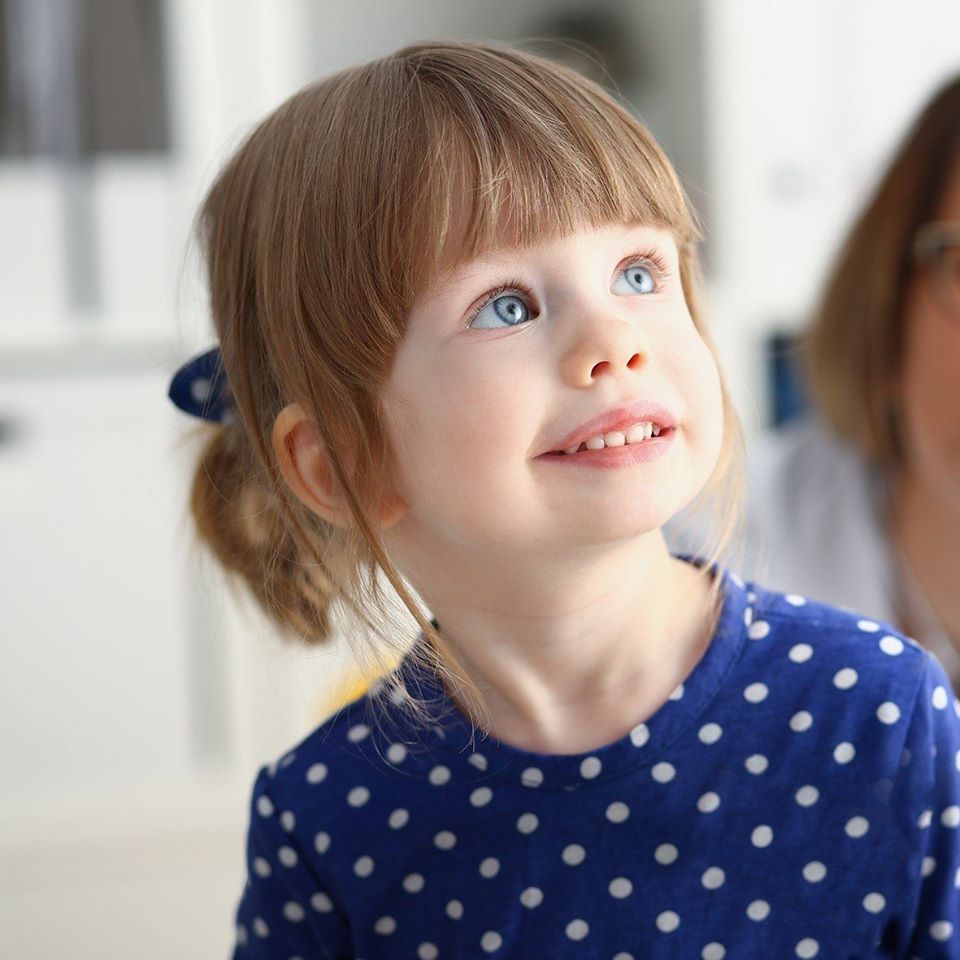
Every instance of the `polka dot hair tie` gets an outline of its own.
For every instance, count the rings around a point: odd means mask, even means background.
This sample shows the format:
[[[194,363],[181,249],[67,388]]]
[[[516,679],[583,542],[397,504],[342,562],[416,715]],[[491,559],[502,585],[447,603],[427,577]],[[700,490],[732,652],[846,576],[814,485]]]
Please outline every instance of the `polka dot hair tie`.
[[[174,375],[169,386],[168,396],[177,407],[187,413],[198,418],[226,425],[234,421],[234,411],[219,347],[215,347],[187,361]]]

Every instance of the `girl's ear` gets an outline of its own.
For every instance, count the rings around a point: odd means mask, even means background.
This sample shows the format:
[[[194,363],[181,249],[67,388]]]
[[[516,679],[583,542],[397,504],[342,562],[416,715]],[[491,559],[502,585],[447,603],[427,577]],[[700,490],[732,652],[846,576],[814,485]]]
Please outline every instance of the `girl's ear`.
[[[275,421],[272,433],[272,443],[279,467],[286,481],[299,500],[320,517],[337,526],[348,527],[353,523],[352,515],[336,481],[315,421],[297,404],[290,404],[283,409]],[[400,498],[392,497],[381,505],[379,521],[382,529],[397,523],[407,510]],[[344,465],[349,471],[354,464],[348,463]]]

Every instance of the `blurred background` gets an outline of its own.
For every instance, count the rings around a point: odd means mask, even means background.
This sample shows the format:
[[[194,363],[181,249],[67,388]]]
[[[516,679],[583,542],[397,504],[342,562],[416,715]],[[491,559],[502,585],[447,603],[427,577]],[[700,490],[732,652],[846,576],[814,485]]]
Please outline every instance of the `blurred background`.
[[[912,115],[940,82],[960,68],[960,3],[827,0],[775,4],[762,0],[489,0],[481,4],[433,0],[0,0],[0,589],[3,668],[0,678],[0,955],[21,958],[226,958],[233,940],[233,910],[241,891],[247,804],[255,767],[276,757],[359,688],[340,651],[285,645],[192,548],[184,505],[195,450],[185,436],[193,425],[166,400],[168,379],[180,361],[212,343],[205,293],[190,234],[192,216],[216,169],[252,124],[302,85],[330,71],[426,37],[568,40],[547,50],[590,73],[599,60],[668,150],[705,222],[709,314],[739,410],[750,435],[786,417],[796,402],[777,346],[804,325],[841,235]]]

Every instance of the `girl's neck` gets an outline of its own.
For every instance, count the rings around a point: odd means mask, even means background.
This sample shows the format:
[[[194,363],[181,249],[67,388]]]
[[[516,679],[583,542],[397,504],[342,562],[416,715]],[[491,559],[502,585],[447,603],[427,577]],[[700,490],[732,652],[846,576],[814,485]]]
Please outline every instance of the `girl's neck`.
[[[441,632],[488,703],[493,721],[491,735],[516,747],[544,754],[585,752],[620,738],[654,713],[694,668],[707,649],[715,622],[715,604],[708,577],[690,564],[672,558],[659,537],[660,547],[633,556],[640,564],[625,563],[612,587],[562,615],[512,621],[454,607],[433,606]]]
[[[954,645],[960,649],[960,503],[951,502],[935,485],[926,483],[913,473],[904,471],[895,478],[892,492],[890,523],[894,541],[902,559],[908,566],[933,613]],[[916,624],[903,624],[908,631],[916,629]]]

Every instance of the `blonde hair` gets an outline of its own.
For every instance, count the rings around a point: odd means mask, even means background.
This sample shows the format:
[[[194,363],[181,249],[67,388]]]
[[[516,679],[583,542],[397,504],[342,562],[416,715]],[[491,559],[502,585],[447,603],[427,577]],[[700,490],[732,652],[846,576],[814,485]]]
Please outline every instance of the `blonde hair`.
[[[941,88],[914,122],[881,179],[879,185],[853,225],[835,261],[813,323],[803,345],[804,363],[812,397],[829,427],[869,459],[884,465],[901,464],[903,456],[891,400],[891,386],[899,371],[905,328],[905,297],[915,267],[911,258],[913,239],[918,229],[933,215],[949,177],[960,159],[960,76]]]
[[[213,315],[238,422],[211,428],[193,483],[191,507],[199,537],[227,570],[239,577],[273,621],[308,644],[324,643],[330,635],[332,605],[356,619],[351,651],[391,689],[391,699],[424,721],[423,704],[404,689],[398,671],[383,672],[407,655],[439,671],[476,727],[489,731],[487,706],[449,647],[411,595],[377,535],[376,516],[391,467],[379,399],[414,296],[449,260],[445,249],[452,210],[467,186],[467,227],[455,259],[466,260],[509,240],[520,244],[568,233],[579,226],[636,221],[670,229],[678,247],[682,285],[695,325],[706,338],[699,302],[698,228],[671,163],[642,124],[600,87],[569,69],[522,50],[499,45],[437,42],[412,45],[386,57],[338,73],[296,93],[256,127],[221,171],[200,209],[198,229],[208,269]],[[315,419],[353,522],[345,527],[331,525],[301,504],[282,480],[270,438],[276,416],[290,402],[300,403]],[[742,445],[739,425],[724,387],[725,441],[720,461],[702,496],[736,499],[741,485],[729,482]],[[422,631],[423,641],[411,643],[390,622],[377,573],[381,571]],[[709,554],[717,557],[740,510],[732,509]],[[346,468],[347,439],[352,469]]]

